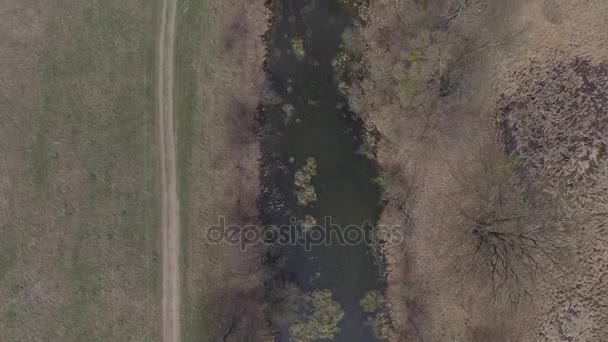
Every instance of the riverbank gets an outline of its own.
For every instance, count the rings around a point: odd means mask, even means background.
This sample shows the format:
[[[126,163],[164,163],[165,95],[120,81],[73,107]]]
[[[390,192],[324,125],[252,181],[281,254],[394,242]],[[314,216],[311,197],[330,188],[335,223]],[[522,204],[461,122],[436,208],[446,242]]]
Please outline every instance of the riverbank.
[[[605,38],[600,27],[605,23],[606,5],[600,2],[555,4],[544,1],[513,2],[445,1],[430,3],[411,1],[377,1],[365,12],[366,24],[357,34],[366,46],[367,77],[349,90],[351,107],[364,118],[370,130],[379,137],[376,144],[384,202],[380,224],[398,229],[405,237],[401,245],[384,247],[388,277],[387,295],[392,327],[389,340],[433,340],[485,341],[571,338],[594,339],[606,332],[588,327],[600,327],[606,318],[599,303],[589,303],[586,296],[601,290],[594,284],[606,273],[588,262],[604,255],[606,234],[596,219],[606,192],[594,190],[597,184],[604,184],[604,125],[597,125],[591,133],[585,123],[571,128],[573,122],[605,122],[605,116],[585,108],[601,107],[606,57]],[[567,112],[571,119],[552,114],[550,110]],[[577,138],[580,134],[589,135],[591,139]],[[567,310],[574,304],[577,314]],[[492,252],[504,248],[512,252]],[[601,294],[600,304],[608,298]],[[548,135],[536,135],[539,129]]]
[[[267,273],[262,262],[263,251],[250,245],[245,251],[237,244],[229,244],[227,240],[213,241],[209,239],[209,233],[222,216],[227,225],[247,226],[257,224],[256,200],[259,194],[259,139],[257,135],[255,117],[257,107],[266,90],[263,68],[265,49],[262,38],[268,27],[268,13],[263,1],[226,1],[216,2],[204,0],[192,1],[178,0],[175,66],[175,121],[177,141],[178,184],[180,208],[182,289],[181,336],[183,341],[205,341],[238,340],[244,336],[259,340],[270,339],[269,327],[266,323],[264,279]]]

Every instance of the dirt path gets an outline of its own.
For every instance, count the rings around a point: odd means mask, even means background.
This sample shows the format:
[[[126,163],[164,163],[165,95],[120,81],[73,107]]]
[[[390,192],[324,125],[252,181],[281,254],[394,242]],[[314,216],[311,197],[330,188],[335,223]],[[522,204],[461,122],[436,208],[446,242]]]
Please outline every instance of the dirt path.
[[[163,0],[158,45],[158,77],[157,92],[158,108],[160,163],[161,167],[162,237],[162,333],[164,342],[177,342],[180,338],[180,325],[179,321],[180,303],[179,237],[179,203],[177,193],[176,160],[175,139],[173,120],[173,62],[175,35],[176,0]]]

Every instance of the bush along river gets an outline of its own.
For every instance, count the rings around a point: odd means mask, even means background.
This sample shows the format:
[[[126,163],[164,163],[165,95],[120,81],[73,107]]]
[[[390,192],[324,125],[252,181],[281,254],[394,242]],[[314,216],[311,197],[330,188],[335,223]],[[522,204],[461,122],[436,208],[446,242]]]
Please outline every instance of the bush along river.
[[[262,142],[262,183],[264,188],[259,203],[260,217],[264,225],[284,228],[298,222],[299,239],[295,240],[290,227],[289,243],[281,233],[276,244],[284,260],[281,265],[281,277],[297,285],[302,294],[294,319],[274,320],[279,341],[377,341],[385,322],[381,312],[384,284],[370,241],[371,226],[375,224],[380,210],[378,186],[374,182],[377,172],[374,162],[361,152],[365,131],[361,120],[349,110],[346,98],[341,90],[345,85],[339,76],[349,58],[344,49],[343,34],[357,19],[361,2],[352,0],[269,0],[268,5],[272,14],[271,25],[266,37],[267,47],[266,71],[276,98],[261,105],[260,118],[264,131]],[[269,239],[277,241],[276,236]]]

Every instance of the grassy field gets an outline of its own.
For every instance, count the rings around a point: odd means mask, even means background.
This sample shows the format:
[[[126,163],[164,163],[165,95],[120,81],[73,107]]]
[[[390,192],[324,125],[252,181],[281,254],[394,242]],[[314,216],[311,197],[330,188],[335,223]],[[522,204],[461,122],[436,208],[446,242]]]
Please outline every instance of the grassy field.
[[[175,116],[177,131],[179,187],[181,221],[183,286],[182,291],[182,340],[187,341],[216,341],[235,333],[230,330],[236,321],[263,308],[238,308],[236,297],[244,295],[253,301],[261,295],[261,274],[259,270],[259,256],[253,252],[241,253],[229,246],[207,244],[203,238],[206,228],[216,224],[220,215],[226,216],[228,220],[234,220],[237,212],[250,218],[249,223],[255,223],[255,199],[259,190],[257,161],[259,149],[251,130],[255,108],[259,100],[259,90],[263,79],[262,64],[264,50],[261,37],[267,27],[263,1],[245,2],[238,1],[180,0],[178,4],[178,15],[176,49]]]
[[[150,341],[159,339],[160,283],[158,146],[154,87],[159,3],[143,1],[7,0],[0,10],[0,67],[0,151],[0,252],[0,329],[3,341]],[[205,228],[215,223],[220,215],[241,223],[255,223],[255,201],[258,191],[258,145],[253,133],[254,113],[262,92],[264,48],[261,37],[268,23],[263,2],[180,0],[178,5],[174,99],[182,228],[183,295],[182,320],[184,341],[215,341],[225,336],[264,334],[264,324],[250,324],[261,317],[263,293],[259,252],[242,253],[223,245],[207,245],[203,238]],[[249,297],[254,304],[241,305],[240,294]]]
[[[3,71],[0,77],[0,131],[1,143],[0,248],[0,329],[3,341],[157,341],[158,333],[159,292],[158,204],[156,198],[156,153],[153,92],[156,21],[156,3],[144,1],[87,1],[63,0],[53,1],[7,0],[0,10],[0,64]]]

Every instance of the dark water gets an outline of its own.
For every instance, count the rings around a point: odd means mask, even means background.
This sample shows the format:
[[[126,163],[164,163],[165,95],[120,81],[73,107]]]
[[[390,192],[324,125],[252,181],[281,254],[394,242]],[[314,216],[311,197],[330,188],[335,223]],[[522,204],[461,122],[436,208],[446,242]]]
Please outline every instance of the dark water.
[[[305,214],[310,214],[316,218],[318,224],[322,224],[325,216],[331,216],[333,223],[345,227],[349,225],[362,225],[366,220],[375,223],[379,212],[379,190],[373,181],[377,172],[373,162],[357,152],[361,144],[362,123],[347,109],[347,100],[338,91],[331,62],[339,51],[343,30],[352,24],[357,12],[351,7],[338,4],[336,0],[276,0],[270,3],[273,15],[267,40],[268,44],[267,72],[274,88],[282,100],[280,104],[268,106],[262,110],[262,118],[269,130],[263,142],[263,166],[267,172],[263,179],[265,190],[260,203],[261,216],[265,224],[287,224],[292,216],[302,220]],[[334,242],[330,245],[313,246],[308,252],[303,245],[281,247],[287,261],[283,273],[294,280],[304,291],[332,289],[334,299],[342,306],[345,314],[339,325],[341,331],[334,341],[375,341],[372,330],[365,322],[368,315],[362,311],[359,302],[369,290],[383,290],[383,284],[370,247],[364,243],[344,247]],[[317,175],[311,180],[316,189],[318,201],[305,207],[298,205],[293,183],[295,171],[302,167],[311,155],[317,162]],[[299,60],[291,51],[293,38],[302,40],[306,57]],[[288,103],[294,106],[293,116],[287,121],[283,106]],[[282,332],[280,339],[287,342],[286,327],[278,327]]]

